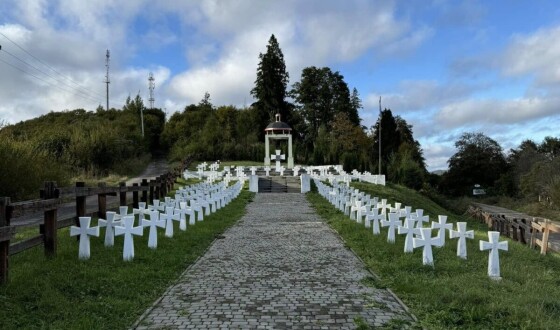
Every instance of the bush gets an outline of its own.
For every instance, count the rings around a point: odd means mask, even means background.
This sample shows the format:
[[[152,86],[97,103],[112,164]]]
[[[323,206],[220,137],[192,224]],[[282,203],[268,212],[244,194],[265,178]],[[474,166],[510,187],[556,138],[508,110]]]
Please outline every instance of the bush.
[[[31,143],[22,142],[18,142],[11,139],[0,139],[0,170],[2,174],[0,177],[0,196],[5,196],[10,197],[14,200],[22,200],[34,198],[38,198],[38,192],[45,181],[56,181],[59,186],[64,186],[69,184],[69,172],[67,168],[62,166],[53,159],[44,151],[37,151]]]

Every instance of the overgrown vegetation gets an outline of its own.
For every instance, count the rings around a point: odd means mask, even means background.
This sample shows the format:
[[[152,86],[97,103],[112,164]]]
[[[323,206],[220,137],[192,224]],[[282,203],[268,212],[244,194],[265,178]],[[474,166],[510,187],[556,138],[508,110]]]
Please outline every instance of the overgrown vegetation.
[[[467,240],[468,260],[459,259],[456,255],[456,240],[448,241],[444,247],[434,249],[435,267],[423,266],[421,248],[409,254],[403,253],[404,237],[398,234],[395,245],[386,242],[386,230],[382,229],[382,235],[372,235],[371,230],[351,220],[333,207],[316,192],[309,193],[308,198],[318,212],[343,238],[349,247],[358,254],[369,269],[381,277],[368,282],[377,287],[389,287],[396,293],[419,319],[419,325],[428,329],[549,329],[556,328],[560,321],[560,282],[557,275],[560,264],[560,258],[556,255],[543,256],[516,242],[509,241],[509,251],[500,253],[502,281],[497,282],[489,279],[487,275],[488,252],[479,252],[478,240],[487,240],[487,229],[481,224],[448,211],[431,200],[412,190],[398,185],[379,186],[359,183],[352,185],[364,192],[417,208],[423,208],[433,221],[440,214],[448,215],[448,222],[468,221],[468,228],[476,229],[475,240]]]
[[[122,110],[111,109],[107,111],[100,108],[95,112],[80,109],[72,111],[52,112],[37,118],[4,127],[0,132],[0,168],[3,174],[0,178],[0,195],[9,196],[15,200],[34,197],[44,181],[56,181],[61,186],[67,184],[72,177],[80,176],[84,178],[103,177],[110,174],[125,175],[138,172],[146,166],[152,152],[158,152],[160,134],[163,129],[165,116],[160,109],[145,109],[141,99],[138,95],[134,100],[128,99],[125,106]],[[140,125],[140,111],[144,112],[145,135],[142,137]]]
[[[216,236],[222,233],[239,219],[245,213],[245,205],[251,201],[253,194],[244,190],[237,199],[224,208],[189,227],[186,232],[176,230],[173,239],[165,238],[162,229],[158,234],[158,246],[156,250],[149,249],[147,245],[148,235],[134,238],[135,258],[132,262],[123,262],[122,257],[123,237],[119,236],[115,237],[115,245],[112,249],[103,247],[103,237],[91,239],[91,259],[87,261],[78,261],[78,243],[74,237],[69,237],[68,229],[60,230],[57,257],[49,259],[45,258],[43,251],[40,247],[27,250],[10,258],[10,283],[0,288],[0,329],[34,329],[39,328],[62,329],[124,329],[129,327],[163,292],[191,264],[204,253]],[[96,225],[96,218],[92,224]]]

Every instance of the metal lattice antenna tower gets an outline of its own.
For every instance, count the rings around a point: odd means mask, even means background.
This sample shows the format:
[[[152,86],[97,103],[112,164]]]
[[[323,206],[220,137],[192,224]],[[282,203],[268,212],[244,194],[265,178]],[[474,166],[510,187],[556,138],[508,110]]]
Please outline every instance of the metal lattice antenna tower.
[[[110,56],[110,52],[108,49],[106,52],[106,82],[105,80],[106,86],[106,110],[109,110],[109,86],[110,82],[109,75],[109,68]]]
[[[154,107],[154,98],[155,80],[152,73],[150,71],[148,80],[149,82],[149,98],[148,100],[150,105],[150,109],[153,109]]]

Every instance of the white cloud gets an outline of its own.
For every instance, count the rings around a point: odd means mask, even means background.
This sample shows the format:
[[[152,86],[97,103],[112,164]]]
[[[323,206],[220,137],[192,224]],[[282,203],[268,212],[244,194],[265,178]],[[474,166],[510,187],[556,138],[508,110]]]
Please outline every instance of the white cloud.
[[[382,104],[384,108],[388,108],[400,112],[404,112],[408,113],[420,111],[424,111],[428,108],[436,107],[458,99],[463,98],[469,95],[475,90],[475,86],[469,85],[459,82],[445,84],[434,80],[405,80],[400,82],[395,92],[389,94],[377,92],[370,93],[366,96],[364,104],[366,108],[371,107],[377,107],[380,94],[382,97]]]
[[[506,100],[484,99],[485,100],[472,99],[459,101],[448,104],[442,107],[436,118],[439,123],[446,127],[457,127],[477,124],[508,125],[518,123],[529,120],[541,118],[557,114],[560,103],[560,99],[556,98],[550,98],[546,99],[538,98],[522,98],[518,99]]]
[[[541,85],[560,84],[560,26],[551,28],[542,29],[532,34],[524,35],[515,35],[501,58],[500,64],[503,72],[506,76],[517,76],[534,75],[537,84]]]
[[[400,22],[395,18],[394,9],[391,3],[380,2],[375,4],[359,1],[342,3],[334,1],[308,2],[295,1],[275,2],[260,2],[242,1],[234,3],[225,1],[206,1],[196,12],[196,19],[200,24],[198,30],[218,40],[223,40],[219,49],[215,44],[205,43],[199,50],[188,47],[188,54],[194,66],[174,77],[171,82],[170,89],[175,97],[185,98],[187,102],[196,102],[201,99],[205,91],[209,91],[215,104],[232,104],[253,103],[249,93],[254,84],[258,60],[258,54],[266,51],[265,45],[271,34],[275,34],[280,44],[292,83],[298,80],[302,69],[311,65],[320,66],[338,62],[350,61],[364,54],[373,47],[382,43],[388,43],[393,53],[415,47],[429,35],[424,30],[413,32],[408,22]],[[217,57],[216,61],[208,63],[199,57],[211,54]],[[188,4],[183,7],[191,9],[192,4]]]

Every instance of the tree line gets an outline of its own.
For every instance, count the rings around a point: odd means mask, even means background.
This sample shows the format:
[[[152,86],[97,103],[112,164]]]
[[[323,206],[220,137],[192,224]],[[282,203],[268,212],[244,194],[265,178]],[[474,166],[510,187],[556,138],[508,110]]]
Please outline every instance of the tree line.
[[[510,149],[506,154],[499,143],[482,133],[463,133],[455,144],[457,151],[449,160],[449,169],[436,184],[442,193],[454,196],[471,195],[474,185],[480,185],[489,195],[500,195],[541,201],[551,205],[560,205],[560,138],[546,137],[539,143],[529,139],[522,141],[518,147]]]

